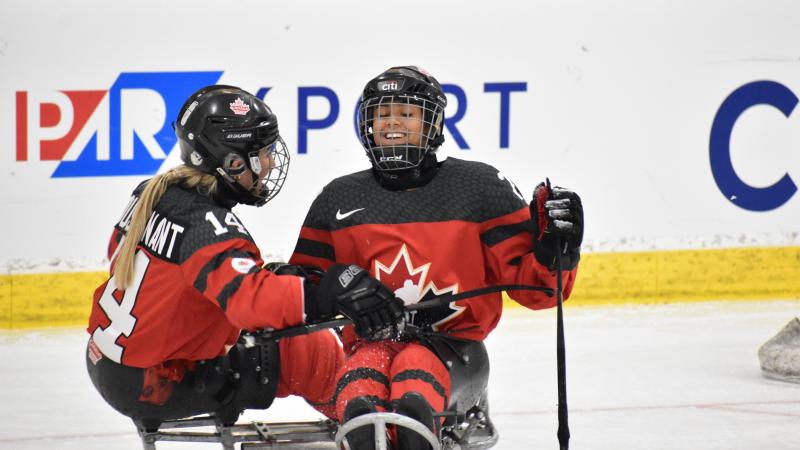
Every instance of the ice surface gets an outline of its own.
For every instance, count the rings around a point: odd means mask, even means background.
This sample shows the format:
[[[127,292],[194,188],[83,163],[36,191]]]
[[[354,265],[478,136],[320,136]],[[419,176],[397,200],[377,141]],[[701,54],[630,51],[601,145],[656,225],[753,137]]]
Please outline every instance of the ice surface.
[[[771,302],[729,302],[597,308],[568,308],[565,312],[569,414],[572,449],[800,449],[800,385],[770,380],[761,376],[757,354],[758,348],[800,312],[800,302],[775,301]],[[109,408],[94,390],[85,371],[83,355],[86,336],[84,330],[55,330],[31,332],[0,332],[0,449],[77,449],[86,450],[141,449],[140,442],[130,421]],[[500,324],[487,341],[492,364],[490,387],[491,416],[501,434],[496,450],[557,449],[555,338],[555,310],[531,311],[516,309],[507,311]],[[248,412],[245,418],[263,420],[305,420],[320,417],[299,399],[280,399],[267,412]],[[158,443],[158,449],[221,448],[212,444],[167,443]]]

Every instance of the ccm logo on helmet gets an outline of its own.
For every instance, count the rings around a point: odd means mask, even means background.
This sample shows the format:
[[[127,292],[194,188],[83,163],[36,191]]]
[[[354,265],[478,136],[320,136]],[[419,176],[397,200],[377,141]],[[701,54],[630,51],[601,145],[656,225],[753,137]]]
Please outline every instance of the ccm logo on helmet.
[[[397,155],[395,156],[384,156],[380,157],[379,161],[401,161],[404,159],[402,155]]]
[[[797,186],[786,172],[774,174],[777,181],[766,187],[753,186],[742,180],[735,170],[731,156],[731,138],[734,126],[746,110],[756,105],[768,105],[775,108],[788,118],[798,103],[798,97],[784,85],[773,81],[757,81],[743,85],[732,92],[719,107],[711,128],[709,150],[710,164],[714,179],[721,193],[736,206],[752,211],[767,211],[775,209],[788,202],[797,190]]]

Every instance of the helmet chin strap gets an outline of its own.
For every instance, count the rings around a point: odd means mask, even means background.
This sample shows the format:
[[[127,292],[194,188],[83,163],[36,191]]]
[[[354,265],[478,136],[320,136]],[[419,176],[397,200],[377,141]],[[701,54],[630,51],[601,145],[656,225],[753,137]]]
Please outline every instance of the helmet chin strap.
[[[217,177],[218,181],[217,186],[217,190],[215,194],[212,198],[216,203],[228,209],[230,209],[237,205],[240,201],[240,195],[228,181],[220,177]]]
[[[444,135],[440,133],[435,137],[433,138],[429,144],[429,147],[434,150],[430,150],[433,151],[439,147],[443,144],[445,140]]]
[[[380,185],[387,189],[395,191],[412,189],[424,186],[434,177],[438,170],[437,158],[434,152],[429,152],[418,167],[400,171],[381,171],[373,166],[373,174]]]
[[[240,175],[234,176],[220,172],[216,178],[221,182],[217,184],[222,187],[218,191],[217,199],[219,203],[229,208],[241,203],[256,206],[260,206],[266,203],[266,196],[262,197],[254,195],[253,189],[260,182],[254,173],[254,183],[250,189],[244,187],[238,181]]]

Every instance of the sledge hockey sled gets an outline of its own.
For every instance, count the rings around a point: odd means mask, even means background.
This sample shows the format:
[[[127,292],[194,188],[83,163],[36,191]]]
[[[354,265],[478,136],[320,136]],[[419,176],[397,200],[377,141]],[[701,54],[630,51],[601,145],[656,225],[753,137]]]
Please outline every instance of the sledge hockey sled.
[[[235,450],[235,444],[241,443],[241,449],[273,449],[290,450],[335,449],[334,438],[338,425],[330,420],[324,420],[303,422],[269,423],[260,422],[242,423],[229,426],[222,425],[214,416],[205,415],[190,418],[164,421],[157,430],[148,430],[137,426],[145,450],[155,450],[157,441],[208,443],[219,443],[224,450]]]
[[[158,429],[148,429],[137,422],[137,428],[145,450],[156,450],[157,441],[220,443],[224,450],[234,450],[237,443],[242,450],[270,449],[289,450],[332,449],[349,449],[345,436],[350,430],[369,424],[375,425],[377,450],[387,450],[386,424],[405,427],[422,435],[437,450],[478,450],[489,449],[497,443],[499,436],[489,417],[486,390],[488,375],[488,357],[485,346],[481,345],[460,347],[460,351],[443,359],[449,367],[458,360],[472,368],[461,374],[469,382],[455,383],[470,392],[465,396],[457,396],[465,402],[460,405],[452,404],[438,418],[444,417],[443,426],[435,434],[421,423],[402,415],[381,412],[362,415],[340,425],[330,420],[283,423],[250,422],[226,426],[224,421],[210,415],[161,422]],[[535,290],[552,293],[552,288],[524,285],[501,285],[481,288],[459,294],[433,299],[407,307],[410,311],[424,309],[492,292],[507,290]],[[300,326],[275,331],[265,330],[254,336],[244,336],[252,341],[276,340],[349,324],[349,319],[335,319],[327,322]],[[449,349],[454,350],[458,345],[451,344]],[[430,343],[436,347],[435,340]]]
[[[346,444],[346,434],[355,429],[367,425],[374,425],[375,433],[375,449],[380,450],[389,449],[386,428],[388,424],[409,429],[425,438],[433,450],[480,450],[492,448],[500,438],[485,410],[485,403],[471,409],[463,414],[443,413],[447,417],[445,424],[437,434],[433,433],[423,424],[406,416],[394,413],[380,412],[365,414],[354,418],[340,426],[335,437],[336,448],[349,448]]]
[[[482,402],[465,413],[445,412],[445,423],[437,435],[422,424],[408,417],[394,413],[378,412],[359,416],[339,426],[334,421],[328,420],[301,422],[275,423],[254,422],[223,426],[214,416],[201,416],[190,418],[164,421],[157,430],[148,430],[137,426],[145,450],[156,450],[156,441],[208,443],[219,443],[224,450],[234,450],[237,443],[242,450],[320,450],[349,449],[345,436],[351,430],[366,425],[375,425],[376,450],[388,450],[387,425],[402,426],[422,435],[431,445],[434,450],[476,450],[489,449],[497,443],[499,437],[488,416],[486,402]]]

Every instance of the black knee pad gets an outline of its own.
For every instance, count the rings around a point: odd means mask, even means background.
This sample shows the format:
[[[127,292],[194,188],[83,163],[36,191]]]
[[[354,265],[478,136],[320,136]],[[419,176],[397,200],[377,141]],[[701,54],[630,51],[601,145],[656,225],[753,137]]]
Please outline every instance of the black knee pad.
[[[490,369],[489,358],[484,343],[480,341],[473,341],[437,336],[428,340],[426,344],[442,361],[448,368],[451,380],[451,387],[448,410],[463,413],[479,403],[487,388]]]
[[[374,426],[370,425],[357,428],[347,434],[347,440],[351,450],[375,450],[375,445]],[[345,408],[344,415],[344,421],[346,422],[356,417],[366,414],[372,413],[377,411],[374,402],[367,397],[356,397],[348,402]]]
[[[227,384],[215,396],[221,405],[215,414],[223,424],[233,424],[245,409],[267,409],[273,402],[277,389],[280,370],[280,359],[278,346],[276,342],[267,342],[249,346],[240,340],[229,352],[227,359],[230,365]]]
[[[395,410],[396,413],[404,415],[421,423],[436,434],[436,425],[431,406],[421,394],[414,392],[405,393],[397,402]],[[397,426],[397,450],[428,450],[432,448],[426,439],[417,433],[407,428]]]

